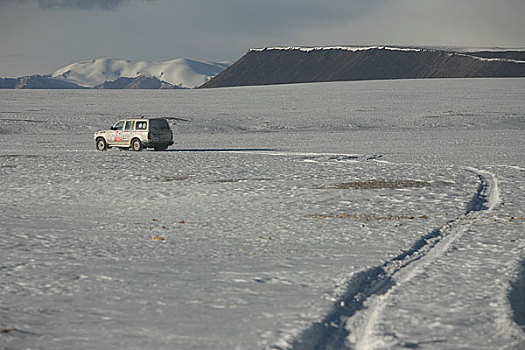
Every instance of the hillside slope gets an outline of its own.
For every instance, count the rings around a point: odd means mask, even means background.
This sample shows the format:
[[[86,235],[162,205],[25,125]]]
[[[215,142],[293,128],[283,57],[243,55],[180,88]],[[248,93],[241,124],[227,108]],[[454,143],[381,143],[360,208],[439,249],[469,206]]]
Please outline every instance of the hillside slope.
[[[508,77],[525,76],[525,62],[518,59],[476,57],[473,53],[448,52],[439,50],[378,47],[327,47],[313,48],[292,47],[288,48],[276,48],[252,49],[233,65],[200,87],[204,88],[314,82],[361,80],[429,78]],[[495,57],[496,53],[491,53],[491,57]]]

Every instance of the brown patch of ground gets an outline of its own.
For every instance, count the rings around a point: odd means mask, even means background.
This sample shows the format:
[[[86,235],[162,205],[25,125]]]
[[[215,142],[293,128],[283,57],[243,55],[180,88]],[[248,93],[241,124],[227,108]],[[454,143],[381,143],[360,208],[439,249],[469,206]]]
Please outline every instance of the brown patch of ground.
[[[270,181],[273,179],[269,178],[255,178],[251,179],[245,178],[240,178],[238,179],[223,179],[217,180],[214,182],[221,183],[235,183],[243,181]]]
[[[382,189],[389,188],[393,189],[410,188],[419,188],[429,186],[432,184],[430,182],[414,180],[393,180],[389,181],[379,180],[370,180],[368,181],[364,181],[348,182],[335,185],[331,186],[322,186],[318,189]]]
[[[341,213],[329,214],[312,214],[311,217],[323,219],[330,219],[334,218],[339,219],[350,219],[356,221],[366,222],[375,221],[398,221],[417,220],[421,220],[428,219],[428,216],[424,215],[413,216],[403,215],[395,215],[389,214],[384,216],[380,216],[375,214],[362,214],[339,212]]]
[[[165,176],[161,177],[155,177],[155,179],[167,182],[182,181],[183,181],[189,178],[189,176],[171,177],[173,176]]]
[[[215,181],[218,183],[234,183],[242,181],[246,181],[248,179],[222,179]]]
[[[31,155],[13,154],[3,154],[5,155],[0,155],[0,158],[14,159],[19,158],[37,158],[41,156],[36,155]]]
[[[37,120],[23,119],[18,119],[4,118],[0,118],[0,121],[5,122],[3,121],[10,122],[16,122],[33,123],[44,123],[44,121]]]

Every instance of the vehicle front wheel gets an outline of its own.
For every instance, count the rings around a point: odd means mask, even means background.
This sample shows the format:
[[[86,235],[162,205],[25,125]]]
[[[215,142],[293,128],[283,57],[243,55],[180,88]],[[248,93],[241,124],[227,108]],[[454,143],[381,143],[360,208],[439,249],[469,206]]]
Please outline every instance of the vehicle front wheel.
[[[96,147],[99,151],[103,151],[107,150],[107,144],[104,138],[97,138],[96,143]]]
[[[131,147],[133,151],[141,151],[143,147],[142,142],[138,139],[133,139],[131,145],[133,147]]]

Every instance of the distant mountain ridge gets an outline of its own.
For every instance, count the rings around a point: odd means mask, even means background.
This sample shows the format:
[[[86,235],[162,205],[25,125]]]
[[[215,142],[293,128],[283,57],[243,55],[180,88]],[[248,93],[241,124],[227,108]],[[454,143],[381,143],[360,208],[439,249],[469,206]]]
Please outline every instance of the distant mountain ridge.
[[[74,63],[59,69],[49,75],[34,75],[15,78],[0,78],[0,89],[77,89],[86,88],[109,89],[167,89],[194,88],[203,84],[229,66],[232,62],[226,61],[220,62],[202,61],[186,59],[176,59],[162,62],[142,61],[135,62],[128,60],[105,58],[98,58],[90,61]]]
[[[437,49],[379,46],[360,47],[344,46],[332,47],[284,47],[253,49],[247,52],[241,59],[201,86],[203,88],[298,83],[340,81],[393,79],[446,78],[487,77],[525,77],[525,56],[523,51],[491,51],[469,52],[459,50],[455,52]]]
[[[0,78],[0,88],[5,89],[81,89],[82,87],[76,84],[58,79],[52,78],[50,76],[36,75],[32,75],[16,78]]]
[[[48,75],[34,75],[16,78],[0,78],[0,89],[77,89],[86,88],[109,89],[142,89],[203,88],[316,82],[389,79],[448,78],[487,77],[525,77],[525,49],[514,49],[432,48],[428,47],[420,48],[384,46],[362,46],[299,47],[272,47],[250,50],[232,65],[229,61],[218,62],[177,59],[161,62],[101,58],[70,64]]]
[[[186,59],[176,59],[162,62],[144,61],[133,61],[120,59],[102,58],[98,58],[93,60],[84,62],[74,63],[59,69],[51,74],[51,77],[65,81],[72,82],[78,85],[86,87],[94,87],[104,83],[118,80],[120,78],[136,78],[142,76],[155,78],[159,80],[181,88],[193,88],[202,85],[214,76],[220,73],[232,63],[228,62],[221,62],[201,61]]]

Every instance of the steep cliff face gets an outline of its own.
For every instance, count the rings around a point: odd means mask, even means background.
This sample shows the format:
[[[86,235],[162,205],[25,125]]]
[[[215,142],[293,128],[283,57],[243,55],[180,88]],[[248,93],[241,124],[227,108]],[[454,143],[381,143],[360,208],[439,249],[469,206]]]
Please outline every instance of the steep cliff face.
[[[525,76],[525,61],[493,58],[497,54],[492,54],[491,58],[477,57],[470,53],[469,54],[425,49],[412,49],[377,47],[364,48],[338,47],[334,48],[272,48],[251,50],[238,61],[201,87],[206,88],[234,86],[259,85],[316,82],[360,80],[395,79],[485,77],[510,77]]]

